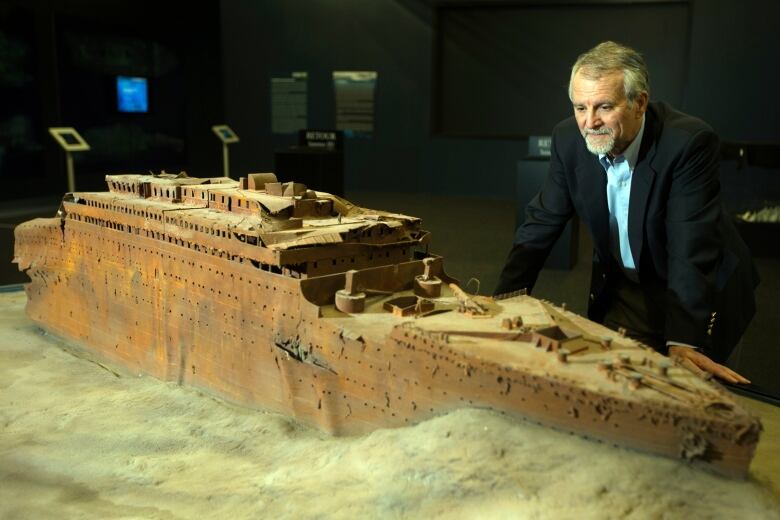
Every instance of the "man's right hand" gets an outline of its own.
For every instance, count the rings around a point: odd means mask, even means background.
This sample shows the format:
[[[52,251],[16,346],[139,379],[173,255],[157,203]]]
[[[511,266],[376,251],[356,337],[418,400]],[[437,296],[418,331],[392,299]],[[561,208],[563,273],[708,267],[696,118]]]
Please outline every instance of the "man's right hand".
[[[684,365],[700,375],[705,374],[711,374],[727,382],[731,383],[750,384],[749,380],[729,368],[714,361],[705,355],[693,348],[677,345],[673,345],[669,347],[669,357],[678,360]]]

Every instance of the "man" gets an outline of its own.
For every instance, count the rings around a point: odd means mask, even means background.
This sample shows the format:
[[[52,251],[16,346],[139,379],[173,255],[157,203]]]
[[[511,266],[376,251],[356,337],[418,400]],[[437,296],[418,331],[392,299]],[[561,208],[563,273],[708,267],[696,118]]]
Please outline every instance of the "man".
[[[549,175],[539,193],[527,206],[525,223],[518,228],[512,249],[495,291],[497,295],[524,288],[531,291],[548,253],[575,211],[590,232],[595,246],[588,317],[615,329],[623,326],[629,335],[695,368],[736,384],[750,382],[722,364],[738,341],[755,312],[754,289],[759,280],[748,251],[721,205],[718,175],[719,141],[711,128],[700,120],[676,111],[664,103],[650,103],[648,72],[640,53],[614,42],[604,42],[579,57],[573,66],[568,90],[575,114],[554,128]]]

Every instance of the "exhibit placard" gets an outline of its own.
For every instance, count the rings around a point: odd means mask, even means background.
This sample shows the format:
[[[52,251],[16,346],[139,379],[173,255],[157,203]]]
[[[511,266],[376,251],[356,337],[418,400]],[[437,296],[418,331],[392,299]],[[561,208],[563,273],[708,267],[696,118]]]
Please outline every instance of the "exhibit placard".
[[[344,131],[346,137],[372,136],[374,129],[374,103],[376,83],[378,75],[376,71],[333,71],[333,78],[336,103],[336,128]]]
[[[271,125],[273,133],[286,134],[295,133],[307,127],[307,90],[308,76],[307,72],[294,72],[288,77],[277,77],[271,78]]]

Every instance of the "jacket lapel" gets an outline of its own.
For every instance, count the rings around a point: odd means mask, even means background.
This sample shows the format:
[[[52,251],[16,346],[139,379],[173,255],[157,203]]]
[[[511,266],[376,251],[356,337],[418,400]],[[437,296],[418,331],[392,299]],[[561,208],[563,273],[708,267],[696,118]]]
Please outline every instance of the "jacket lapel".
[[[593,234],[594,244],[601,258],[609,259],[609,215],[606,194],[606,174],[597,157],[586,150],[583,142],[580,152],[580,159],[577,164],[576,175],[582,196],[584,209],[587,213],[587,224]]]
[[[632,174],[628,221],[629,241],[636,268],[640,269],[640,261],[644,239],[644,226],[649,196],[651,192],[656,173],[651,164],[656,152],[657,135],[660,131],[660,126],[651,105],[646,113],[646,126],[641,145],[637,164]]]

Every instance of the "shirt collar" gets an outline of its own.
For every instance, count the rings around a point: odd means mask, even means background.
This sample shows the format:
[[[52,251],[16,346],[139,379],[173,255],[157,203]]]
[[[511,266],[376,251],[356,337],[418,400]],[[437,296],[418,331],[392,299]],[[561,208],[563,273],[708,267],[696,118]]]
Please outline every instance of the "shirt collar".
[[[645,127],[645,117],[643,114],[643,117],[639,132],[631,143],[622,154],[616,157],[615,160],[622,158],[627,161],[632,172],[637,162]],[[610,161],[607,154],[599,154],[599,159],[602,164],[607,165]]]

